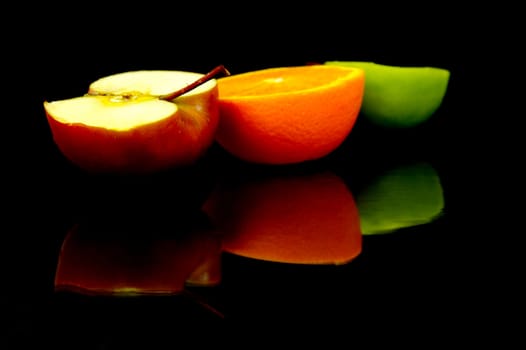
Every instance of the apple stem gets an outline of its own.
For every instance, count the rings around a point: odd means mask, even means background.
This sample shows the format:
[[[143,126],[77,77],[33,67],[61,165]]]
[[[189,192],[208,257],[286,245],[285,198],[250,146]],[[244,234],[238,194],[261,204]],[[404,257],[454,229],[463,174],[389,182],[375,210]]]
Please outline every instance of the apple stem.
[[[172,93],[165,95],[159,98],[166,100],[172,100],[201,85],[210,80],[220,73],[222,73],[228,76],[230,73],[223,65],[219,65],[210,71],[200,78],[188,85]]]

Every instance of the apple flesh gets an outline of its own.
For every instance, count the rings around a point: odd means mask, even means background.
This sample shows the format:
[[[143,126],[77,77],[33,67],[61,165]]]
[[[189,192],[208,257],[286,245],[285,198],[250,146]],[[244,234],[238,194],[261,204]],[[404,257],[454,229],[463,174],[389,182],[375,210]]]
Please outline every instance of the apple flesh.
[[[202,156],[213,142],[219,118],[217,85],[215,79],[202,80],[206,75],[191,72],[160,70],[142,70],[120,73],[101,78],[91,83],[86,95],[68,99],[43,103],[46,115],[54,141],[62,153],[73,163],[86,171],[98,173],[151,173],[194,163]],[[201,79],[201,83],[188,91],[184,89]],[[183,94],[173,94],[181,90]]]
[[[394,66],[379,64],[373,62],[351,61],[328,61],[324,64],[362,68],[365,73],[365,85],[364,96],[360,112],[372,123],[383,127],[394,128],[404,128],[413,127],[422,123],[429,119],[440,107],[447,91],[450,75],[449,70],[436,67],[424,67]]]

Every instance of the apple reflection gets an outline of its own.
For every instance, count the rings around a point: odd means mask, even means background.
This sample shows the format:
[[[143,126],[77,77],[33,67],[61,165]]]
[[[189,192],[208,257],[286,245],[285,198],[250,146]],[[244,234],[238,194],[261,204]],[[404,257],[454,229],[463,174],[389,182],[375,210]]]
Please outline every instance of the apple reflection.
[[[266,172],[242,173],[220,182],[197,212],[163,215],[165,221],[149,216],[131,218],[127,215],[115,215],[105,210],[103,215],[83,221],[71,228],[62,244],[55,276],[55,288],[60,291],[64,290],[97,295],[158,295],[183,293],[188,286],[215,286],[221,283],[221,261],[223,252],[259,260],[293,264],[340,265],[349,263],[362,252],[362,236],[395,232],[399,229],[428,223],[441,216],[444,206],[443,190],[437,172],[428,162],[417,162],[392,168],[374,177],[354,196],[349,187],[340,176],[330,171],[288,172]],[[139,216],[140,210],[134,210],[134,216]]]
[[[239,181],[223,182],[212,194],[203,207],[222,234],[222,246],[224,252],[260,260],[296,264],[344,264],[350,262],[361,253],[362,243],[357,207],[352,194],[343,179],[329,171],[302,174],[247,176]]]
[[[356,194],[356,200],[360,216],[361,231],[363,235],[369,235],[391,233],[404,228],[425,224],[433,221],[442,215],[444,207],[444,197],[443,190],[439,176],[435,168],[426,162],[415,162],[409,164],[393,167],[374,177],[363,190]]]
[[[132,220],[127,223],[117,219],[107,218],[87,221],[76,225],[69,230],[61,246],[54,282],[56,291],[67,291],[91,295],[171,295],[183,293],[188,286],[214,286],[220,283],[221,275],[221,240],[208,225],[202,225],[205,221],[200,215],[194,219],[185,218],[185,223],[153,225],[145,220]]]

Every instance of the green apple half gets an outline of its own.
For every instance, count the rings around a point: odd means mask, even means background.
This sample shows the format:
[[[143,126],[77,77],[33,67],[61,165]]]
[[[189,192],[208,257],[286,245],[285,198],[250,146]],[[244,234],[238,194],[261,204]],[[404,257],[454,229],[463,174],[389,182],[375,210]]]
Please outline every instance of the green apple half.
[[[44,103],[47,119],[56,145],[68,159],[81,168],[95,173],[150,173],[193,163],[203,155],[213,141],[219,118],[217,82],[211,77],[223,70],[221,66],[205,75],[193,72],[160,70],[144,70],[119,73],[101,78],[90,84],[87,94],[77,97]]]
[[[441,216],[444,208],[444,199],[443,190],[439,176],[435,169],[428,162],[419,162],[390,169],[376,177],[370,184],[356,195],[356,199],[360,218],[360,224],[363,235],[367,235],[391,233],[400,229],[429,223]]]
[[[426,121],[436,112],[441,105],[447,91],[450,75],[450,70],[436,67],[411,67],[393,66],[361,61],[328,61],[324,64],[354,67],[363,69],[365,73],[365,87],[364,96],[360,112],[371,122],[384,127],[397,128],[413,127]]]

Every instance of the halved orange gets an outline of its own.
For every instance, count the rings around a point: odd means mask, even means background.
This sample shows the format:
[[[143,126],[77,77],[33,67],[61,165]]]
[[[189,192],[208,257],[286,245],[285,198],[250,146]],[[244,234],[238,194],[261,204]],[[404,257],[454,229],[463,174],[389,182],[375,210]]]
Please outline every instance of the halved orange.
[[[348,136],[354,125],[362,103],[365,81],[364,72],[361,68],[321,65],[307,65],[301,66],[277,67],[231,75],[217,79],[219,93],[220,121],[216,136],[217,142],[230,153],[246,161],[265,164],[289,164],[318,159],[327,155],[336,149]]]

